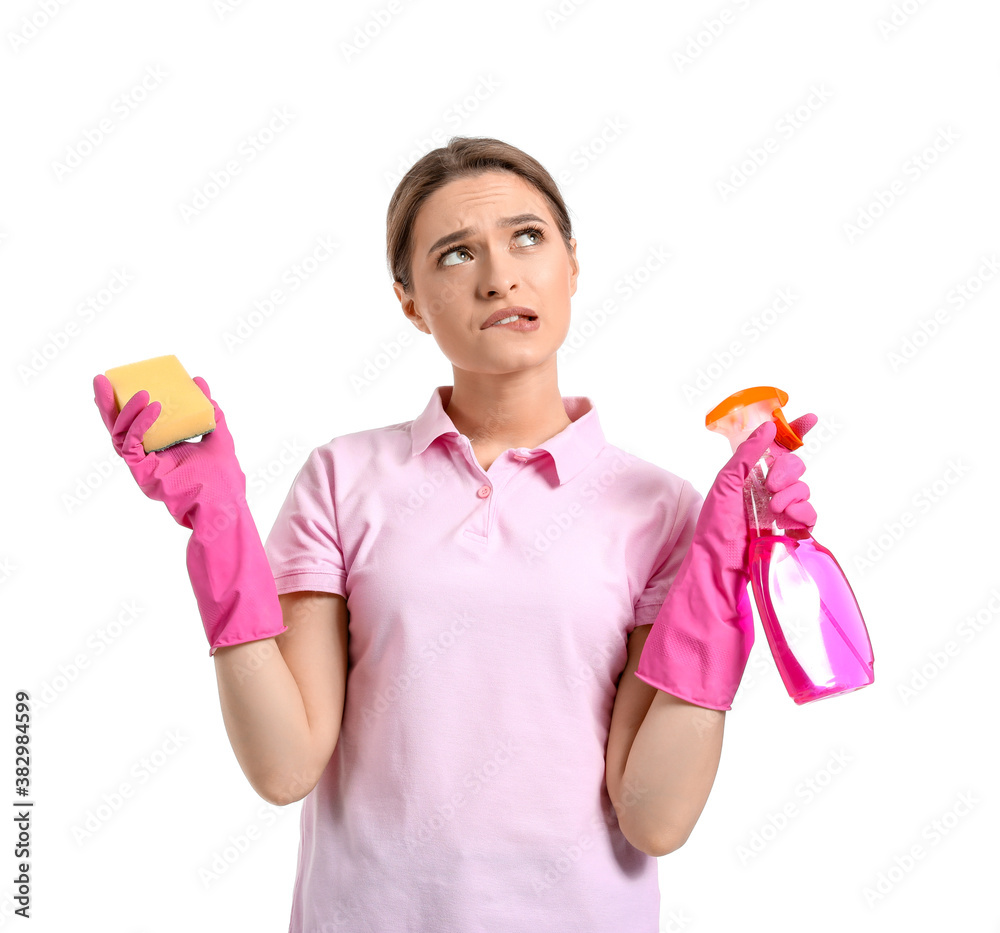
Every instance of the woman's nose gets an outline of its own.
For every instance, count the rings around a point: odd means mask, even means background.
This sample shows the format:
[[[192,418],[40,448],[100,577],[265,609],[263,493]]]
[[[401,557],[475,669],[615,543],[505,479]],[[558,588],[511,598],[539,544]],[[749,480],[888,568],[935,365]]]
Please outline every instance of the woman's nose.
[[[479,285],[482,295],[487,296],[506,293],[517,284],[518,277],[515,258],[503,250],[488,252],[481,257],[479,268]]]

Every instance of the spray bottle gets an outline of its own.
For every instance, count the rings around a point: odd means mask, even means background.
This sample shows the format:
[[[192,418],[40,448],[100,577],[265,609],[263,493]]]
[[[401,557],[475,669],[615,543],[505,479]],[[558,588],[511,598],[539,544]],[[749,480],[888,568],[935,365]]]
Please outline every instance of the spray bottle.
[[[786,689],[796,704],[851,692],[874,682],[873,654],[868,632],[852,589],[835,557],[803,528],[783,528],[770,509],[771,494],[763,483],[774,460],[769,447],[747,477],[744,494],[749,538],[749,572],[753,593],[767,641]],[[780,410],[789,400],[784,391],[765,385],[736,392],[706,415],[706,427],[728,437],[733,451],[761,424],[771,419],[778,426],[775,442],[792,451],[803,444]]]

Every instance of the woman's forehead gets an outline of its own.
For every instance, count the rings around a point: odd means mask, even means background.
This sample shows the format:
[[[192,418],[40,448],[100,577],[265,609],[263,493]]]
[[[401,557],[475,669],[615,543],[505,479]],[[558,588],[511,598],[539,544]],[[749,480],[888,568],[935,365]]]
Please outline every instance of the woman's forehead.
[[[418,212],[415,224],[417,238],[431,236],[438,227],[446,227],[450,230],[477,225],[476,217],[484,212],[505,215],[532,213],[551,224],[552,218],[544,197],[530,184],[517,175],[507,172],[490,172],[478,176],[454,179],[428,197]]]

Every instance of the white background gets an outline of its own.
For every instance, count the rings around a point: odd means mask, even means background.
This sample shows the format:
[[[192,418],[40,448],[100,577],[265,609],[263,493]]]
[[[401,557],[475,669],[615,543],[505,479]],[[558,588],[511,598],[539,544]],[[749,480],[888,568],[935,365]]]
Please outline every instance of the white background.
[[[214,670],[184,565],[187,532],[141,492],[115,452],[92,400],[95,373],[168,352],[209,383],[234,435],[256,523],[264,536],[307,452],[337,435],[412,419],[452,371],[436,344],[404,319],[384,265],[385,210],[402,171],[452,135],[495,136],[530,152],[559,180],[573,220],[581,268],[570,336],[560,358],[560,391],[591,396],[609,440],[707,489],[730,451],[704,428],[704,412],[739,387],[771,383],[789,392],[788,417],[813,410],[821,420],[803,454],[818,520],[815,534],[844,565],[867,619],[876,655],[876,684],[850,695],[798,708],[783,691],[761,631],[727,725],[721,769],[704,814],[686,845],[660,860],[663,930],[1000,930],[995,897],[998,779],[994,706],[1000,589],[996,540],[996,368],[998,231],[997,7],[985,0],[916,3],[642,3],[462,4],[417,0],[394,3],[50,3],[6,3],[0,22],[0,271],[3,303],[4,507],[0,530],[3,698],[12,724],[16,688],[32,697],[32,911],[36,930],[286,930],[302,804],[277,809],[261,800],[243,777],[223,729]],[[340,246],[267,318],[250,313],[327,236]],[[283,108],[290,121],[249,159],[247,146]],[[1,868],[6,893],[13,889],[12,823],[7,817]],[[7,741],[3,783],[13,801],[13,742]],[[231,159],[241,168],[219,192],[210,183]],[[0,893],[0,925],[19,928],[8,896]],[[102,291],[119,273],[129,281],[117,294]],[[226,345],[241,320],[250,336]],[[205,208],[182,216],[200,190]],[[654,248],[671,258],[650,272]]]

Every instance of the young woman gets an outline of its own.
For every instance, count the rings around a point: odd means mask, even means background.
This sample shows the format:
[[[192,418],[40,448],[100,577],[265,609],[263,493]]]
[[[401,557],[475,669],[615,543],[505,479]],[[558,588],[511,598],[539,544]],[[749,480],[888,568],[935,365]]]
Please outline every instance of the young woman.
[[[224,722],[238,760],[257,793],[278,806],[305,798],[290,931],[635,931],[658,929],[657,857],[683,845],[705,805],[719,763],[724,719],[745,667],[754,634],[746,591],[742,480],[774,438],[773,424],[757,429],[722,470],[704,503],[690,483],[606,441],[591,398],[560,396],[555,360],[568,331],[579,269],[568,213],[555,183],[536,159],[494,138],[456,138],[418,160],[393,193],[387,217],[387,259],[402,311],[417,329],[432,336],[453,367],[453,385],[435,387],[423,411],[410,421],[336,437],[312,451],[299,471],[263,548],[246,504],[245,483],[222,412],[215,401],[217,428],[199,442],[144,455],[140,440],[160,410],[140,391],[117,413],[107,379],[95,377],[95,397],[114,442],[147,495],[165,502],[177,521],[192,529],[187,563],[216,665]],[[778,459],[767,478],[787,526],[814,524],[801,459],[774,446]],[[803,434],[816,420],[810,414],[792,424]]]

